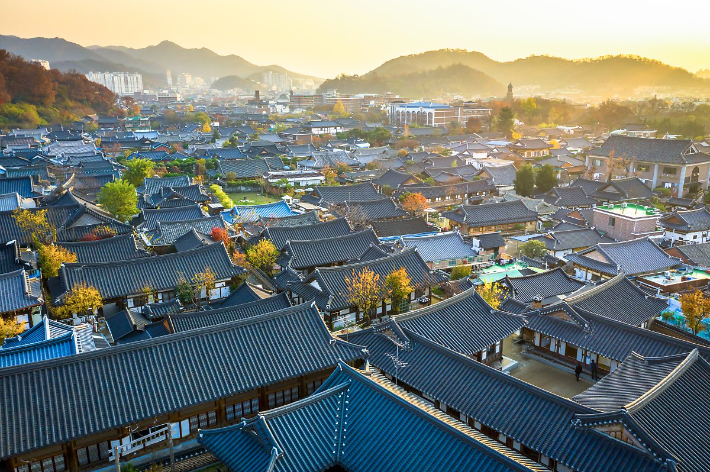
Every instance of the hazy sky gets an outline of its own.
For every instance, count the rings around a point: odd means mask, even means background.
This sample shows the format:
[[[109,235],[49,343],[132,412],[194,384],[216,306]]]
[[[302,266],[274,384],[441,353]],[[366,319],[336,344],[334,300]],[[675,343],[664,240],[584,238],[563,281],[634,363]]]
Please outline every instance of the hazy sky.
[[[4,17],[13,20],[1,23],[0,33],[28,37],[60,37],[84,45],[117,45],[143,47],[167,39],[189,48],[207,47],[221,54],[237,54],[258,65],[277,64],[298,72],[327,77],[343,73],[364,73],[393,57],[442,48],[458,48],[479,51],[496,60],[510,60],[534,54],[545,54],[571,58],[580,58],[611,54],[634,54],[649,57],[694,71],[710,67],[710,32],[703,23],[710,15],[710,2],[703,0],[677,0],[673,2],[649,0],[579,1],[524,0],[493,1],[463,0],[406,1],[398,0],[276,0],[270,1],[214,0],[206,1],[122,0],[118,2],[64,1],[32,0],[30,9],[42,17],[28,13],[28,4],[14,0],[5,0],[0,8]]]

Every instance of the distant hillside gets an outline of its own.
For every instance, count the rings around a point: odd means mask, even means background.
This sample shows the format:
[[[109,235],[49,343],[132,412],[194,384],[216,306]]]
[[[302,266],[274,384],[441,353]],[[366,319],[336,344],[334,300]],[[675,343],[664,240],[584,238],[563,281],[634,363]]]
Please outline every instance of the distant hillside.
[[[343,76],[324,82],[321,86],[321,90],[336,89],[342,93],[353,94],[366,92],[371,93],[382,93],[391,92],[402,96],[418,98],[423,97],[437,97],[448,93],[463,94],[467,96],[489,96],[494,95],[504,88],[502,84],[484,73],[462,64],[454,64],[449,66],[439,67],[435,69],[389,76],[373,72],[361,77],[353,76]]]
[[[497,62],[480,53],[461,50],[441,50],[406,56],[390,60],[363,76],[343,77],[325,81],[321,86],[321,90],[336,88],[337,83],[348,83],[348,93],[368,92],[373,78],[377,77],[380,82],[384,76],[391,84],[414,73],[422,73],[457,64],[463,65],[480,72],[503,85],[511,82],[517,87],[531,89],[538,93],[548,93],[576,91],[584,95],[615,96],[628,96],[650,87],[669,91],[710,92],[710,82],[683,69],[670,66],[654,60],[633,56],[607,56],[594,59],[576,61],[547,56],[533,56],[508,62]],[[421,96],[435,96],[437,88],[435,83],[433,88],[426,87]],[[505,87],[501,87],[492,95],[505,96]],[[463,83],[460,88],[449,92],[467,94]]]
[[[313,78],[320,83],[321,79],[292,72],[278,65],[261,66],[253,64],[239,56],[233,55],[222,56],[206,48],[196,49],[187,49],[169,41],[163,41],[157,45],[136,49],[118,46],[104,47],[84,47],[59,38],[33,38],[29,39],[0,35],[0,48],[29,59],[44,59],[49,61],[51,66],[65,71],[75,69],[82,72],[90,71],[90,67],[101,67],[105,71],[131,71],[140,72],[152,78],[161,77],[161,83],[165,84],[164,73],[170,69],[174,77],[182,72],[207,79],[213,77],[223,77],[232,75],[244,78],[264,71],[271,70],[297,77]]]
[[[26,61],[21,57],[0,49],[0,128],[9,128],[14,126],[33,127],[43,124],[70,123],[88,114],[105,113],[113,110],[116,98],[112,92],[103,86],[90,81],[84,75],[76,73],[61,73],[55,69],[48,71],[39,65]]]
[[[219,79],[212,83],[211,88],[222,91],[225,91],[236,88],[239,88],[246,91],[253,91],[257,88],[257,84],[252,80],[239,77],[234,75],[230,75]]]

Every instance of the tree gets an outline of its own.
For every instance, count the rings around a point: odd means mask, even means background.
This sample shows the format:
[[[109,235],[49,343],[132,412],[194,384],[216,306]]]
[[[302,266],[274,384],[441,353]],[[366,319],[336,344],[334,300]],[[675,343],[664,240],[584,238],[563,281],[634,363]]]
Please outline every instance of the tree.
[[[341,100],[338,100],[334,106],[333,111],[334,114],[341,117],[347,116],[347,113],[345,108],[344,105]]]
[[[192,285],[185,277],[184,274],[180,274],[177,284],[175,286],[175,293],[177,297],[181,304],[186,305],[190,304],[194,302],[194,293]]]
[[[128,181],[135,187],[139,187],[144,184],[144,179],[153,175],[154,163],[147,159],[139,159],[128,160],[125,164],[127,168],[124,172],[122,178]]]
[[[326,186],[330,186],[338,184],[337,183],[336,179],[337,177],[337,173],[333,170],[329,167],[331,166],[326,165],[321,171],[321,172],[325,179],[324,183]]]
[[[501,299],[503,295],[503,291],[496,282],[489,281],[479,285],[476,289],[478,293],[493,309],[497,309],[501,303]]]
[[[217,140],[220,139],[220,135],[218,130],[216,127],[213,131],[213,134],[211,142],[215,144]]]
[[[70,263],[77,262],[77,258],[76,254],[63,247],[52,244],[42,244],[40,243],[38,248],[39,258],[39,263],[42,270],[42,274],[47,278],[58,276],[58,272],[63,263]]]
[[[428,203],[426,198],[420,193],[413,193],[409,192],[404,194],[400,197],[400,201],[403,209],[413,214],[420,214],[426,208]]]
[[[517,194],[523,196],[530,196],[533,192],[535,184],[535,179],[533,169],[530,164],[526,164],[516,171],[516,176],[514,182],[514,189]]]
[[[215,288],[216,278],[214,273],[210,267],[206,267],[204,271],[194,275],[192,281],[195,288],[195,298],[197,302],[198,310],[201,306],[202,298],[202,291],[204,290],[206,299],[209,306],[210,296],[210,292]]]
[[[279,254],[279,252],[273,242],[267,239],[263,239],[256,244],[249,246],[246,251],[247,261],[253,266],[264,271],[269,275],[271,275],[274,265]]]
[[[540,258],[544,257],[547,252],[546,246],[544,242],[536,240],[531,240],[519,246],[519,252],[520,254],[530,258]]]
[[[62,306],[57,310],[60,317],[67,317],[73,314],[81,315],[90,312],[94,312],[103,306],[102,298],[98,290],[94,287],[83,282],[75,285],[67,295]]]
[[[551,165],[545,165],[535,170],[535,183],[537,187],[540,192],[546,193],[550,190],[557,185],[558,181],[555,170]]]
[[[521,110],[526,116],[529,121],[532,121],[533,116],[537,113],[537,104],[535,98],[530,97],[521,101]]]
[[[496,122],[496,126],[499,131],[504,133],[508,136],[510,136],[514,127],[515,121],[515,116],[512,109],[509,107],[503,107],[500,111],[497,118]]]
[[[394,315],[398,314],[401,306],[404,301],[408,299],[411,292],[415,290],[411,283],[411,279],[408,275],[405,268],[401,266],[401,268],[390,273],[385,279],[385,284],[391,303],[391,310]]]
[[[137,205],[138,200],[135,186],[126,180],[122,179],[105,184],[99,191],[97,197],[97,202],[117,219],[123,222],[127,222],[131,217],[139,212]]]
[[[342,162],[338,162],[335,167],[335,171],[337,175],[341,175],[349,172],[352,170],[351,167],[346,164]]]
[[[362,313],[364,322],[369,325],[370,316],[374,312],[381,302],[383,298],[383,288],[380,280],[380,276],[367,267],[356,272],[353,268],[350,276],[345,277],[347,289],[347,298],[350,304],[356,307],[359,313]]]
[[[471,266],[457,266],[452,269],[451,274],[451,279],[452,281],[461,279],[467,277],[471,274]]]
[[[681,309],[685,318],[685,323],[695,335],[704,329],[709,329],[705,322],[710,316],[710,300],[706,298],[701,290],[696,290],[695,292],[684,294],[680,298]]]
[[[223,207],[231,209],[233,206],[233,202],[230,197],[226,194],[220,186],[216,184],[210,185],[210,189],[220,202]]]
[[[5,318],[0,316],[0,346],[4,341],[5,339],[14,337],[20,334],[24,331],[23,325],[17,322],[14,317]]]
[[[47,216],[47,210],[45,209],[35,211],[27,209],[18,208],[13,211],[13,218],[19,228],[29,235],[35,247],[39,244],[50,244],[56,239],[54,226],[49,223]]]

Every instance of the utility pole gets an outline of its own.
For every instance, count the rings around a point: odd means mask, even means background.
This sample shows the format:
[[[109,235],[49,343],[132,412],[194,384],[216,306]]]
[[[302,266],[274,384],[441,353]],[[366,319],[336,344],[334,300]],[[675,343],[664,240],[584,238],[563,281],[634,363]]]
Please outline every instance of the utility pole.
[[[168,427],[167,434],[168,439],[170,454],[170,472],[174,472],[174,465],[175,461],[174,452],[173,438],[172,431],[172,425],[168,423]]]
[[[115,447],[114,445],[114,456],[115,460],[116,472],[121,472],[120,459],[120,453],[121,449],[120,445],[116,445]]]

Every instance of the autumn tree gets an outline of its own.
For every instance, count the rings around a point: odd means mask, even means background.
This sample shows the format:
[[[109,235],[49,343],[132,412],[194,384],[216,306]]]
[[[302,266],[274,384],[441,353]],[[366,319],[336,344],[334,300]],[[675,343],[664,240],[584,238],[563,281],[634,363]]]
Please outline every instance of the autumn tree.
[[[13,218],[19,228],[29,235],[36,248],[40,244],[50,244],[56,239],[54,226],[49,223],[46,209],[36,210],[18,208],[13,211]]]
[[[362,319],[368,325],[371,316],[379,305],[384,297],[384,292],[382,284],[380,281],[380,276],[367,267],[356,272],[353,268],[350,276],[345,276],[345,280],[347,288],[347,298],[350,304],[356,307],[359,313],[363,315]]]
[[[122,222],[127,222],[131,217],[139,212],[137,207],[138,199],[135,185],[124,179],[106,183],[99,191],[97,197],[97,201],[102,207],[116,218]]]
[[[497,309],[501,303],[501,299],[503,295],[503,291],[497,283],[492,281],[488,281],[480,285],[476,289],[478,293],[492,308]]]
[[[530,123],[538,110],[537,104],[535,98],[530,97],[521,101],[521,109],[523,113],[527,118]]]
[[[400,197],[400,202],[404,210],[409,212],[415,215],[421,214],[426,208],[428,203],[426,198],[420,193],[413,193],[409,192],[404,194]]]
[[[347,113],[344,105],[341,100],[338,100],[334,106],[333,111],[334,115],[336,115],[340,117],[344,117],[347,116]]]
[[[704,329],[709,329],[705,322],[710,316],[710,300],[706,298],[701,290],[697,290],[693,292],[681,295],[680,299],[681,309],[685,318],[685,323],[695,335]]]
[[[98,289],[83,282],[75,285],[67,295],[62,306],[58,308],[58,315],[63,318],[71,316],[73,314],[81,315],[96,311],[103,306],[103,301]]]
[[[520,254],[530,258],[537,258],[539,259],[545,256],[547,252],[546,246],[544,242],[536,240],[531,240],[526,242],[519,246],[519,252]]]
[[[213,241],[222,242],[227,249],[231,254],[233,247],[233,242],[229,235],[228,231],[226,229],[219,227],[213,227],[211,230],[210,235]]]
[[[202,293],[204,291],[208,306],[210,301],[210,292],[215,289],[216,282],[216,278],[214,273],[210,267],[206,267],[204,271],[198,273],[193,276],[192,280],[195,290],[195,298],[197,302],[198,309],[201,307]]]
[[[77,262],[77,258],[76,254],[63,247],[52,244],[39,244],[38,248],[39,258],[39,264],[42,270],[43,276],[47,278],[53,277],[57,277],[59,270],[64,263],[72,263]]]
[[[144,179],[153,176],[154,163],[147,159],[139,159],[128,160],[125,164],[127,168],[123,173],[122,178],[130,183],[135,187],[139,187],[144,184]]]
[[[14,317],[7,317],[9,318],[0,317],[0,344],[1,346],[5,339],[15,337],[22,333],[24,330],[23,325],[17,322]]]
[[[324,183],[327,186],[332,186],[337,184],[337,173],[327,165],[321,169],[321,173],[324,177],[325,180]]]
[[[269,275],[271,275],[274,265],[279,254],[279,252],[273,242],[267,239],[263,239],[256,244],[249,246],[246,251],[246,256],[249,263],[253,266],[264,271]]]
[[[452,269],[451,274],[451,279],[452,281],[461,279],[467,277],[471,274],[471,266],[457,266]]]
[[[385,286],[389,297],[391,301],[391,310],[394,315],[399,314],[401,306],[404,301],[408,300],[410,295],[414,288],[411,284],[411,278],[409,277],[405,268],[401,266],[401,268],[390,273],[385,279]]]
[[[228,208],[228,209],[233,207],[233,202],[231,198],[224,191],[218,184],[214,184],[209,187],[215,196],[220,202],[224,208]]]
[[[548,164],[540,167],[535,170],[535,184],[539,191],[543,193],[546,193],[556,186],[558,182],[557,176],[555,170],[552,166]]]
[[[342,162],[338,162],[335,167],[335,171],[337,175],[341,175],[351,171],[351,167],[346,164]]]
[[[532,195],[534,189],[535,183],[534,171],[530,164],[526,164],[516,171],[516,176],[514,180],[514,189],[517,194],[523,196],[528,196]]]
[[[194,302],[194,292],[193,287],[189,280],[181,273],[175,286],[175,293],[180,303],[184,305],[188,305]]]

